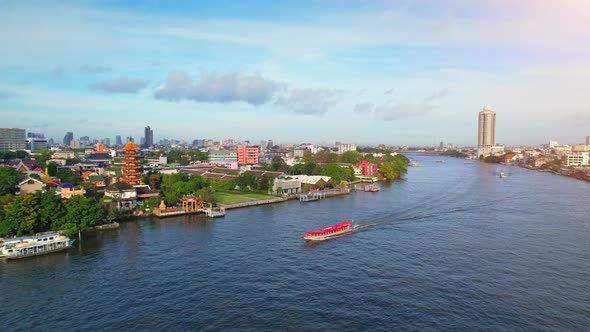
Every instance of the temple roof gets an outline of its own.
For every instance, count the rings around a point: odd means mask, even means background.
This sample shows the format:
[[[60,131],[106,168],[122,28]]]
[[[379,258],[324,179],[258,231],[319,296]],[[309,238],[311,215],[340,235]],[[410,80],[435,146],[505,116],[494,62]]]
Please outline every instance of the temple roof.
[[[132,142],[130,140],[123,148],[123,150],[128,151],[135,151],[139,150],[139,147]]]

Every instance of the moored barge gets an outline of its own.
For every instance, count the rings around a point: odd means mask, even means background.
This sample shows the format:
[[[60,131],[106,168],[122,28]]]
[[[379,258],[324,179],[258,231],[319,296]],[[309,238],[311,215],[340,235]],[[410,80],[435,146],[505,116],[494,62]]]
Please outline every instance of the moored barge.
[[[54,232],[49,234],[45,234],[7,239],[5,239],[3,245],[0,249],[0,258],[13,259],[17,259],[60,251],[68,249],[74,240],[71,240],[67,237]]]

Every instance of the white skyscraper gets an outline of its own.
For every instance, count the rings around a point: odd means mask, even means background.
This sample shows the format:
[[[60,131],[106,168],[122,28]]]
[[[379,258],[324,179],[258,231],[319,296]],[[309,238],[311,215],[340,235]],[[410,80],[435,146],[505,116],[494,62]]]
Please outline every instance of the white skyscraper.
[[[485,157],[493,153],[496,142],[495,132],[496,126],[496,114],[490,106],[485,106],[481,112],[479,112],[478,139],[478,156],[483,156]]]

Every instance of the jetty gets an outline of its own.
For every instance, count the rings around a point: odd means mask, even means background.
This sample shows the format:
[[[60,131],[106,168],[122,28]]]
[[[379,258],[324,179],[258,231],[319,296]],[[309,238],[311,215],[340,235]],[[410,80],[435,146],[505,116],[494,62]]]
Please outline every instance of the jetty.
[[[317,201],[323,198],[325,198],[325,193],[321,192],[310,192],[306,194],[297,194],[296,196],[299,200],[301,203],[308,202]]]

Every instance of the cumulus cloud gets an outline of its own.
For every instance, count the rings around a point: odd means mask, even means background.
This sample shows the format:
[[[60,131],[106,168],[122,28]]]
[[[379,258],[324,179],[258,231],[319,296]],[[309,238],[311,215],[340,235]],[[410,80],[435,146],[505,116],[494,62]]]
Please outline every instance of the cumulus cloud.
[[[203,72],[198,79],[194,79],[186,73],[182,71],[174,71],[169,74],[164,85],[154,93],[154,98],[172,101],[190,100],[200,102],[214,102],[223,103],[239,101],[245,102],[254,105],[260,105],[269,101],[277,91],[282,88],[284,84],[264,77],[258,73],[253,74],[249,76],[239,72]]]
[[[99,82],[90,86],[94,89],[109,93],[137,93],[149,85],[149,81],[141,79],[132,79],[125,77]]]
[[[370,113],[373,109],[374,106],[373,103],[369,102],[366,102],[362,103],[356,104],[353,110],[354,110],[354,112],[363,114],[368,113]]]
[[[388,89],[388,90],[384,92],[384,94],[389,95],[393,94],[394,90],[394,88],[392,88]]]
[[[110,72],[112,69],[110,66],[98,65],[85,64],[79,68],[79,71],[83,73],[87,73],[91,74],[98,73]]]
[[[390,121],[408,117],[417,116],[423,115],[428,113],[435,109],[435,107],[431,105],[424,103],[416,104],[416,105],[405,103],[398,103],[394,105],[388,104],[383,105],[375,107],[374,113],[377,118],[387,121]]]
[[[432,94],[425,98],[426,101],[433,101],[441,99],[449,95],[450,94],[450,90],[446,88],[439,90],[432,93]]]
[[[284,108],[291,112],[299,114],[305,114],[309,115],[314,114],[323,114],[329,111],[332,106],[338,102],[338,97],[343,94],[343,90],[331,89],[305,89],[298,88],[291,90],[288,96],[279,98],[274,104],[277,106]]]

